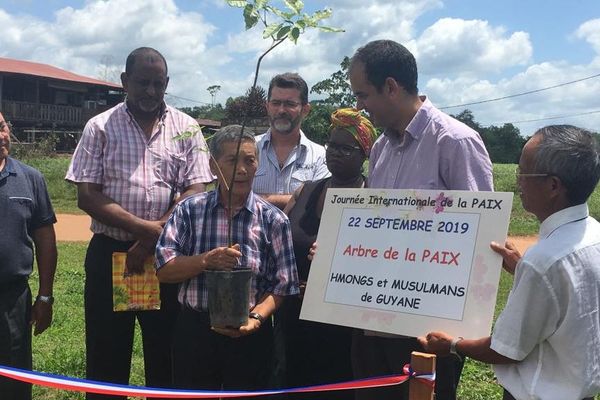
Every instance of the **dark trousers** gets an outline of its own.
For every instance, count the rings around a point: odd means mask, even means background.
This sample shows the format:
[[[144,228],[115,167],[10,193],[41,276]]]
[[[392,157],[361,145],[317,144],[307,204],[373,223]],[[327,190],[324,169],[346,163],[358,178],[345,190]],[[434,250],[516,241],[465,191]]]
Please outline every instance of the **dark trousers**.
[[[404,365],[410,363],[410,356],[412,351],[424,351],[415,338],[408,337],[390,338],[371,336],[365,336],[362,330],[356,330],[353,336],[352,349],[352,364],[355,378],[366,378],[384,375],[401,374]],[[436,363],[436,378],[435,391],[437,400],[455,400],[458,385],[464,362],[459,360],[455,357],[438,357]],[[357,400],[368,400],[372,399],[385,400],[408,400],[408,384],[374,389],[355,390]]]
[[[217,333],[211,329],[208,313],[195,311],[185,307],[180,312],[176,326],[173,349],[174,377],[176,387],[184,389],[209,390],[262,390],[266,389],[272,358],[273,332],[270,320],[266,321],[257,332],[250,335],[238,338],[231,338]]]
[[[85,301],[86,353],[86,365],[87,379],[124,384],[129,382],[134,331],[136,317],[140,325],[142,335],[146,386],[153,387],[172,387],[171,354],[172,333],[178,310],[175,285],[161,285],[161,311],[113,312],[112,289],[112,252],[125,252],[133,243],[118,241],[97,233],[92,239],[88,248],[85,263],[86,276],[84,297]],[[86,399],[115,399],[124,397],[88,394]]]
[[[0,286],[0,365],[29,370],[32,370],[31,328],[29,324],[31,316],[31,293],[26,279],[22,279],[16,282],[4,283]],[[0,398],[4,400],[27,400],[32,398],[31,385],[0,376]]]
[[[300,387],[349,381],[353,379],[350,354],[353,330],[351,328],[298,319],[303,301],[297,297],[290,297],[286,298],[278,310],[280,331],[274,334],[281,334],[284,339],[286,383],[287,387]],[[350,390],[291,394],[288,400],[350,400],[354,398],[354,392]]]

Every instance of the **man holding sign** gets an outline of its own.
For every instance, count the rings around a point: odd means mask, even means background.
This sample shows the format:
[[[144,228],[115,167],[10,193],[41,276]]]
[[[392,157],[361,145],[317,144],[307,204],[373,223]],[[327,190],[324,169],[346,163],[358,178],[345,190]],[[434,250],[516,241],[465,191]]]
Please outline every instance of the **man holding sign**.
[[[445,355],[451,353],[493,364],[498,381],[505,388],[504,399],[578,399],[600,393],[600,314],[600,224],[590,216],[586,201],[594,190],[600,177],[600,157],[598,144],[589,132],[572,125],[542,127],[525,145],[520,159],[517,180],[524,209],[535,215],[541,223],[538,243],[527,251],[523,258],[508,244],[504,247],[492,242],[492,248],[504,257],[504,268],[516,276],[505,307],[497,319],[492,336],[471,340],[452,337],[444,332],[433,332],[418,340],[427,351]]]
[[[416,62],[412,54],[403,46],[390,40],[377,40],[359,48],[352,58],[349,71],[350,82],[357,99],[357,108],[366,110],[374,124],[385,129],[384,133],[374,145],[370,156],[368,183],[369,188],[406,189],[427,189],[493,191],[492,164],[479,134],[462,123],[436,109],[426,97],[418,95]],[[352,353],[354,374],[357,378],[400,373],[404,364],[409,362],[411,351],[422,350],[416,338],[395,336],[372,332],[359,332],[354,337]],[[453,399],[456,395],[456,389],[463,364],[450,358],[438,362],[436,389],[439,399]],[[357,399],[395,399],[408,398],[407,387],[395,387],[357,391]]]

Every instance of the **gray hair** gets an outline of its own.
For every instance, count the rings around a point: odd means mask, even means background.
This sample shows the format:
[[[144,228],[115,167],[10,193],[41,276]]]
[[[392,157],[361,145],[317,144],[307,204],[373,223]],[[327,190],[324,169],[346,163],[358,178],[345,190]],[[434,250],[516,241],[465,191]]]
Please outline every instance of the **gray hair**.
[[[275,87],[287,89],[290,88],[298,90],[300,93],[300,97],[302,105],[306,105],[308,102],[308,86],[306,82],[300,75],[296,73],[287,72],[275,76],[271,79],[268,90],[268,95],[267,99],[270,100],[271,98],[272,89]]]
[[[238,142],[242,129],[241,125],[229,125],[219,129],[212,137],[210,140],[209,147],[210,152],[214,159],[218,159],[222,154],[222,144],[225,142]],[[255,144],[256,142],[254,137],[248,130],[244,130],[242,137],[242,141],[250,141]]]
[[[543,173],[558,177],[567,190],[567,196],[571,206],[585,203],[595,188],[600,178],[600,159],[598,142],[590,131],[570,125],[551,125],[538,130],[534,135],[541,135],[542,139],[539,144],[535,156],[535,173]]]

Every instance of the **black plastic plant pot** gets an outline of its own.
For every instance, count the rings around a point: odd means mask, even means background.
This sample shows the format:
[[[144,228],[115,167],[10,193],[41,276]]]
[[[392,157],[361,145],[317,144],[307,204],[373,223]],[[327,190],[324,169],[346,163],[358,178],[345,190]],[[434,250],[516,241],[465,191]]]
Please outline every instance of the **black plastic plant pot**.
[[[230,271],[225,271],[205,270],[205,281],[208,291],[208,304],[211,326],[215,327],[238,328],[246,324],[248,320],[249,308],[249,301],[252,273],[252,269],[238,269]]]

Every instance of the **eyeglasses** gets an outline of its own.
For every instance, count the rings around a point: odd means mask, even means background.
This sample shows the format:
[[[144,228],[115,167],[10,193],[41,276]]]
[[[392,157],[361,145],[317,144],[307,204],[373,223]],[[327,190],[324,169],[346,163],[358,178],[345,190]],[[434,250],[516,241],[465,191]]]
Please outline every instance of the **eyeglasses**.
[[[286,101],[280,100],[269,100],[269,104],[274,107],[278,109],[281,105],[282,106],[286,109],[294,109],[301,105],[301,103],[296,102],[289,100],[284,100]]]
[[[552,174],[542,173],[521,173],[521,171],[519,167],[518,166],[515,172],[516,179],[526,178],[545,177],[549,176]]]
[[[362,148],[360,147],[341,144],[334,143],[330,142],[326,142],[324,145],[325,150],[328,152],[334,152],[342,155],[347,157],[350,156],[356,151],[362,150]]]

